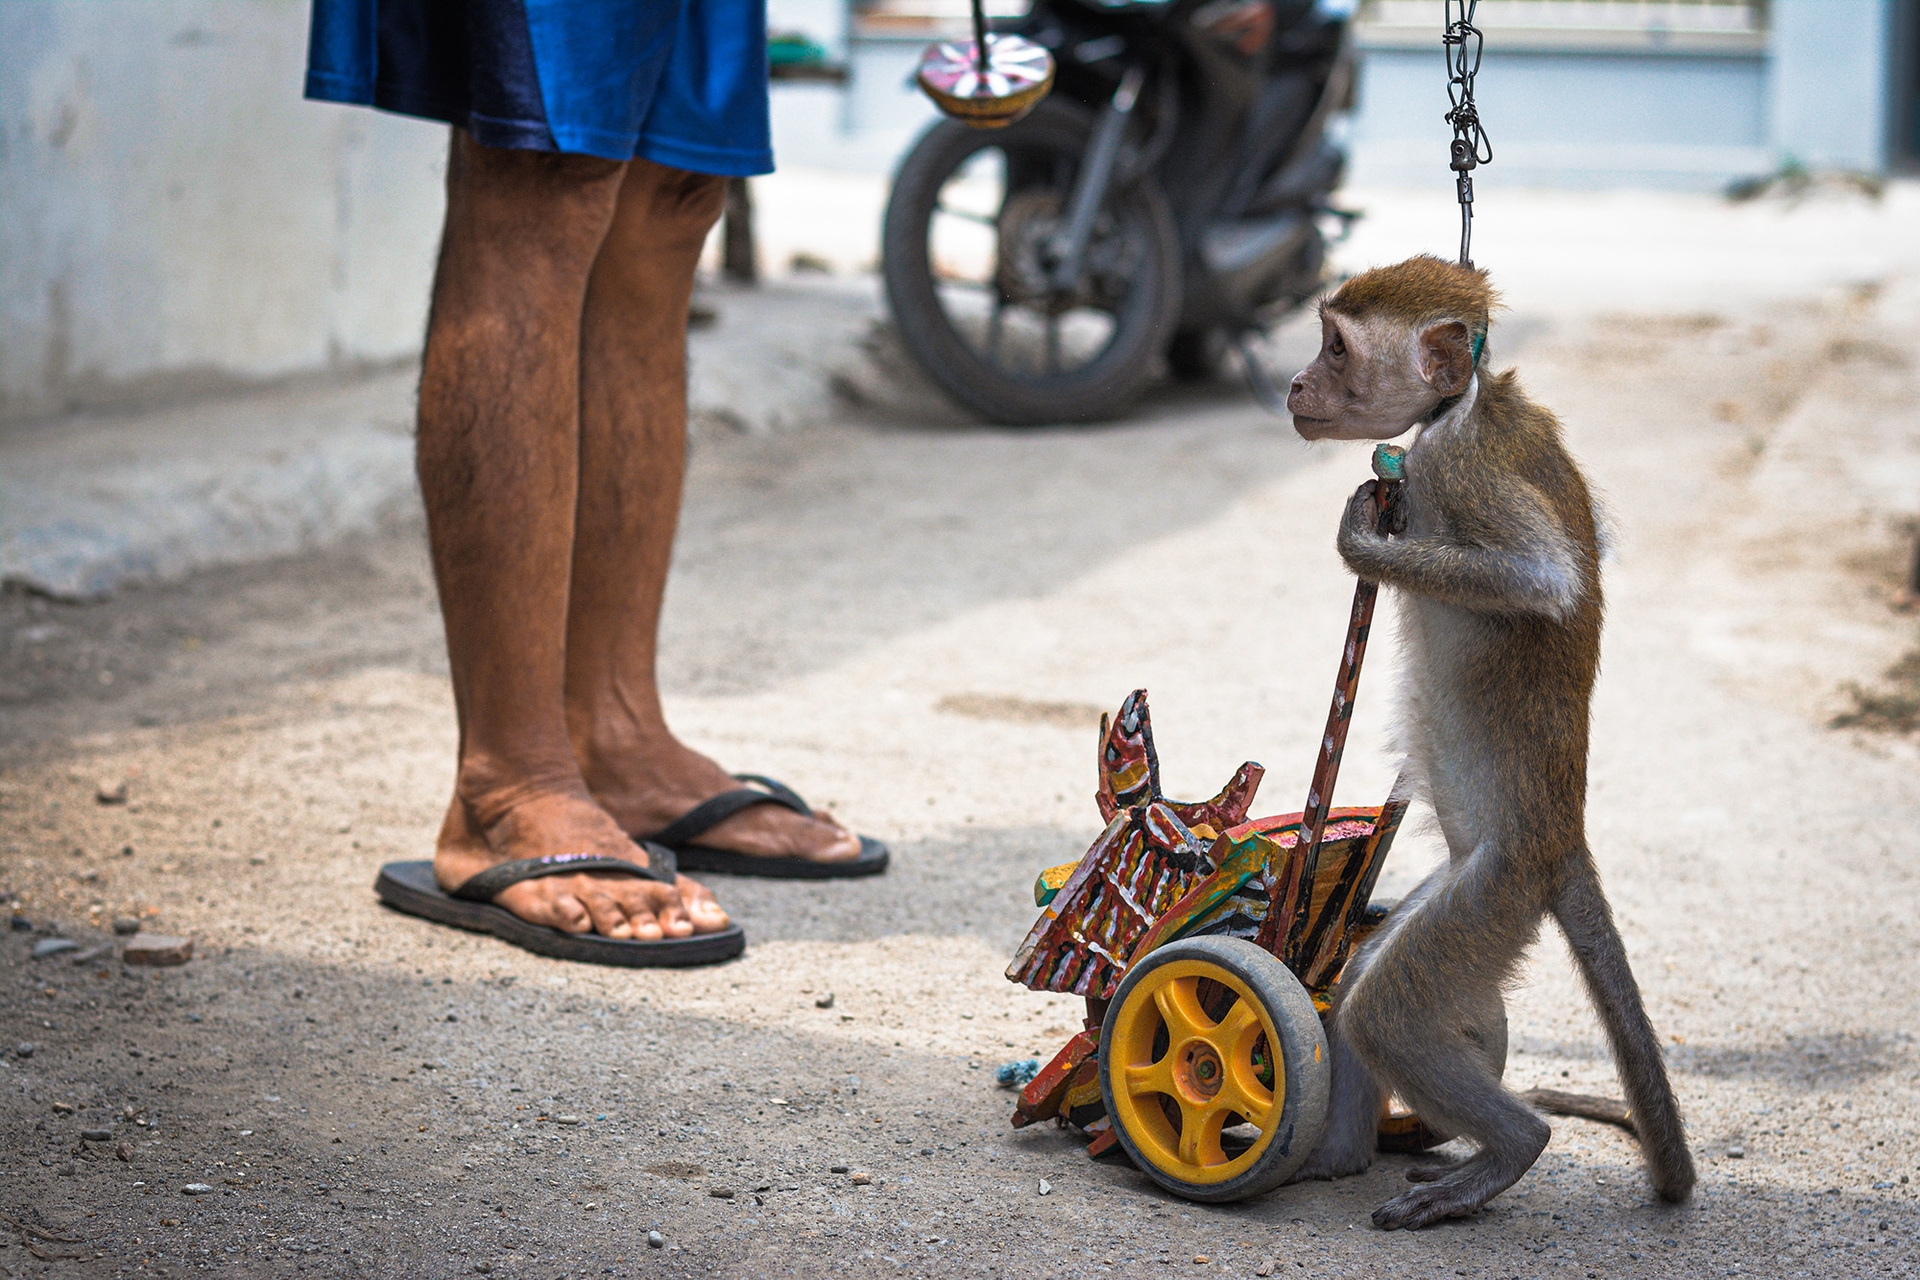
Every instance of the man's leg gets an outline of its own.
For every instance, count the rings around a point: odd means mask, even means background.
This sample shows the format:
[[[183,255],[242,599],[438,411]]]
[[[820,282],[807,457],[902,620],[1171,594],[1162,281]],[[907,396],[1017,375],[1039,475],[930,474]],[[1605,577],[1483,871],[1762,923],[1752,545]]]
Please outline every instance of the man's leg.
[[[664,721],[655,678],[657,630],[680,501],[686,453],[686,316],[698,255],[724,201],[725,179],[634,160],[628,167],[620,198],[588,287],[581,350],[581,476],[567,648],[567,709],[575,752],[592,793],[627,831],[642,834],[660,829],[701,801],[739,785],[717,764],[677,742]],[[858,855],[859,840],[829,820],[811,819],[776,805],[761,805],[718,824],[701,842],[742,852],[839,858]]]
[[[435,872],[446,889],[503,860],[582,852],[633,859],[640,853],[588,793],[567,735],[564,702],[566,620],[578,482],[578,369],[580,322],[589,272],[614,214],[624,166],[591,158],[483,148],[456,129],[449,164],[447,217],[424,360],[419,409],[418,466],[447,638],[461,736],[455,794],[439,838]],[[538,879],[510,887],[496,901],[529,921],[617,937],[679,936],[724,926],[724,916],[707,898],[689,919],[676,889],[634,877],[580,875]]]

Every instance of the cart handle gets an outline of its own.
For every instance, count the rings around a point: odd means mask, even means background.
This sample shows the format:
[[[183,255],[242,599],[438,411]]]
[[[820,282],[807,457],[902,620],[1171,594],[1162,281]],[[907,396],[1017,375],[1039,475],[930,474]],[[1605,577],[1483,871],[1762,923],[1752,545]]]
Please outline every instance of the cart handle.
[[[1335,783],[1343,755],[1377,597],[1378,583],[1362,579],[1356,585],[1346,638],[1333,696],[1295,846],[1301,853],[1290,859],[1286,883],[1273,885],[1269,914],[1260,932],[1258,943],[1290,965],[1303,958],[1299,954],[1304,942],[1309,913],[1305,908],[1311,895]],[[1405,480],[1405,449],[1383,443],[1375,448],[1371,464],[1375,475],[1376,530],[1388,536],[1389,513]],[[1283,948],[1278,933],[1282,920],[1288,923]]]

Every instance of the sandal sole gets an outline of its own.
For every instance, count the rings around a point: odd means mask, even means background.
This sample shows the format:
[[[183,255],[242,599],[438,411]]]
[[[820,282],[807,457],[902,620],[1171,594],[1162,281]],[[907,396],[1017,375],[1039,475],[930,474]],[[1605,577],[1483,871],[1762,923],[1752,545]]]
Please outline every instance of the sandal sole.
[[[887,845],[862,835],[860,854],[851,860],[829,862],[793,857],[764,857],[690,844],[681,845],[674,849],[680,871],[782,879],[826,879],[863,877],[883,873],[889,865],[890,855]]]
[[[440,924],[494,936],[535,954],[571,961],[623,967],[683,967],[716,963],[739,956],[745,948],[745,935],[736,923],[714,934],[700,934],[681,939],[623,940],[595,934],[577,935],[524,921],[501,906],[452,899],[438,886],[431,861],[403,861],[383,865],[373,887],[382,902],[395,910]]]

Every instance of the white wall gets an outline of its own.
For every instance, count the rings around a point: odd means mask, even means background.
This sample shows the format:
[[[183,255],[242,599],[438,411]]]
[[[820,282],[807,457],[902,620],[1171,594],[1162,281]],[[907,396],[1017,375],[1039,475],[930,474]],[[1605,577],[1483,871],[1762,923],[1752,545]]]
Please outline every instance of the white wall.
[[[0,2],[0,420],[42,416],[70,408],[396,359],[418,348],[438,231],[445,127],[301,100],[309,7],[304,0],[166,0],[160,3]]]

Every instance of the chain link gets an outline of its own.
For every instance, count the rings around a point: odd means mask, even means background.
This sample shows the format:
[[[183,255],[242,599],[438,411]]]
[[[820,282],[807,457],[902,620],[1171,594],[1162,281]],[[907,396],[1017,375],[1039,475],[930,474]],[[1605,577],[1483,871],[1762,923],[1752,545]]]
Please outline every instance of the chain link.
[[[1454,132],[1448,165],[1457,175],[1457,194],[1461,209],[1460,264],[1471,267],[1470,243],[1473,196],[1472,169],[1493,160],[1492,146],[1481,124],[1474,98],[1474,83],[1480,64],[1484,36],[1473,23],[1478,0],[1446,0],[1443,44],[1448,67],[1450,108],[1445,117]]]

